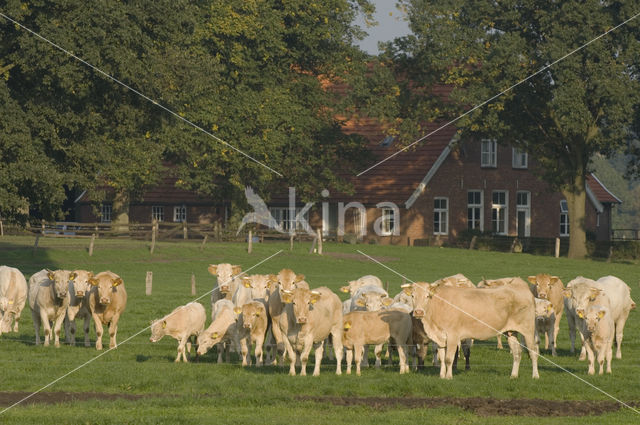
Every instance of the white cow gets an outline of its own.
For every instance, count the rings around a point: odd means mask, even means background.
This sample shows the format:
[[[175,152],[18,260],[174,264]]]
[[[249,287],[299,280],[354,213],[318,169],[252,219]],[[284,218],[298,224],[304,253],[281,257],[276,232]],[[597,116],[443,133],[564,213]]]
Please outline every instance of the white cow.
[[[0,334],[11,332],[13,323],[13,331],[18,333],[18,326],[21,314],[26,302],[28,289],[25,277],[18,269],[6,266],[0,266]]]
[[[65,270],[60,270],[52,271],[44,269],[31,276],[29,280],[29,304],[32,311],[32,317],[34,325],[36,345],[40,344],[40,326],[44,326],[45,336],[44,346],[48,346],[55,333],[55,346],[60,347],[59,336],[66,313],[69,302],[69,281],[73,280],[75,276],[71,271]],[[54,325],[52,329],[51,325],[52,321]]]
[[[583,336],[589,363],[588,374],[592,375],[596,373],[594,365],[596,358],[599,365],[599,374],[602,375],[604,371],[604,362],[607,361],[606,372],[611,374],[612,347],[614,332],[614,322],[611,316],[610,310],[607,306],[595,304],[589,305],[586,309],[578,308],[577,313],[579,319],[579,329]]]
[[[218,356],[217,363],[223,363],[223,351],[225,351],[225,355],[227,362],[229,359],[229,351],[232,345],[240,353],[237,328],[237,315],[234,311],[234,306],[232,301],[225,299],[221,299],[216,302],[215,306],[215,315],[212,322],[209,327],[200,334],[197,339],[198,348],[197,355],[204,355],[213,345],[218,345]]]
[[[550,345],[552,356],[556,356],[555,336],[554,332],[556,319],[555,311],[553,305],[550,301],[545,299],[535,298],[536,308],[536,326],[535,341],[539,348],[540,335],[544,335],[546,340]]]
[[[181,358],[184,362],[188,362],[187,353],[190,354],[192,342],[188,339],[199,336],[203,331],[206,319],[206,312],[204,307],[198,302],[191,302],[183,306],[178,307],[165,316],[152,322],[150,342],[154,343],[163,338],[163,336],[168,335],[179,341],[178,352],[175,362],[180,362]]]
[[[347,285],[340,288],[341,292],[348,293],[350,294],[350,297],[353,297],[357,290],[362,287],[368,285],[372,285],[383,289],[383,284],[381,280],[377,277],[373,275],[365,275],[355,280],[349,281]]]
[[[238,265],[233,265],[226,263],[222,263],[220,264],[210,264],[208,268],[209,273],[217,277],[216,284],[211,294],[211,302],[212,310],[211,314],[212,320],[215,315],[215,311],[214,307],[217,301],[221,299],[227,299],[231,300],[233,295],[240,284],[240,280],[237,276],[242,273],[242,268]]]
[[[84,342],[84,346],[89,348],[90,344],[89,332],[92,317],[89,302],[90,293],[92,286],[88,279],[93,278],[93,273],[85,270],[75,270],[71,273],[76,275],[75,279],[69,282],[69,297],[70,299],[64,323],[66,342],[72,345],[76,345],[76,325],[75,318],[83,318]]]

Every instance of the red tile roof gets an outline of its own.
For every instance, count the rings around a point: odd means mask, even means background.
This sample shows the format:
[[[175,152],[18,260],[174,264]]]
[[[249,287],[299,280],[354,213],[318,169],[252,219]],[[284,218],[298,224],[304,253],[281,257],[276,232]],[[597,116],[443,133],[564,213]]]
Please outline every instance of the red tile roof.
[[[615,203],[619,204],[623,202],[609,191],[599,179],[592,173],[587,175],[586,182],[598,201],[602,203]]]

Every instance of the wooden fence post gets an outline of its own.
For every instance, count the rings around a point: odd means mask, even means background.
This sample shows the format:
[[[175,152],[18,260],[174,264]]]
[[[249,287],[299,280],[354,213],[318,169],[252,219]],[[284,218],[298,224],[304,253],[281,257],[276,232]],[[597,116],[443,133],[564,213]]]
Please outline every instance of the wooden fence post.
[[[469,247],[470,250],[474,249],[475,245],[477,241],[477,235],[474,235],[471,240]]]
[[[155,249],[156,239],[156,230],[157,222],[154,220],[152,224],[152,233],[151,237],[152,237],[150,250],[150,254],[154,254],[153,253]]]
[[[312,244],[310,248],[309,253],[313,253],[317,242],[317,235],[315,235],[313,239]]]
[[[188,239],[188,233],[187,226],[186,222],[183,221],[183,239],[186,240]]]
[[[0,220],[0,236],[4,236],[3,222],[4,221]]]
[[[296,234],[292,233],[290,235],[290,251],[294,250],[293,249],[294,239],[295,235]]]
[[[38,245],[41,234],[37,234],[36,237],[33,249],[32,255],[35,255]]]
[[[249,254],[252,253],[252,241],[253,237],[252,234],[252,230],[249,230],[248,237],[248,252]]]
[[[318,228],[316,234],[317,232],[318,248],[318,254],[321,255],[322,255],[323,248],[322,239],[322,232],[320,228]]]
[[[560,254],[560,238],[557,237],[555,241],[555,258],[559,258]]]
[[[205,234],[204,238],[200,247],[200,251],[203,251],[205,245],[207,241],[208,235]]]
[[[94,247],[95,238],[96,238],[96,233],[92,234],[89,247],[89,253],[88,251],[89,256],[92,256]]]
[[[153,272],[151,271],[147,271],[146,274],[146,295],[148,296],[152,294],[152,280]]]
[[[191,295],[194,296],[196,295],[196,279],[194,274],[192,271],[191,278]]]

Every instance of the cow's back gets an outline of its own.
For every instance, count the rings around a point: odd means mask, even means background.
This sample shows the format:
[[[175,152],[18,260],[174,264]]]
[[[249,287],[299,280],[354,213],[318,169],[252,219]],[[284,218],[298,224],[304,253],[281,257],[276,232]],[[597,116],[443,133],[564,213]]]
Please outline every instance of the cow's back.
[[[596,281],[600,288],[608,295],[611,306],[611,311],[614,321],[622,315],[628,313],[632,307],[633,302],[630,295],[630,288],[624,281],[614,276],[609,275],[609,276],[602,277]]]
[[[314,336],[314,342],[318,342],[328,337],[331,331],[337,324],[342,325],[342,303],[336,294],[326,287],[320,287],[313,290],[321,293],[320,299],[313,305],[314,309],[309,311],[309,325],[313,328]]]

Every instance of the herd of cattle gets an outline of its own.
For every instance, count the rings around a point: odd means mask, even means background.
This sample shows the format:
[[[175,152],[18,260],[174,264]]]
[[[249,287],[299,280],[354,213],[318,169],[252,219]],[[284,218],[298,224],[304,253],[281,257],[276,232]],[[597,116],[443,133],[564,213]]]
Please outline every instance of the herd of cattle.
[[[434,360],[440,359],[440,377],[450,379],[460,350],[464,353],[467,369],[473,340],[497,337],[501,349],[501,335],[506,335],[513,358],[511,377],[517,377],[524,346],[529,351],[534,378],[538,378],[539,337],[544,334],[545,346],[555,357],[560,318],[565,314],[569,325],[571,352],[575,352],[576,329],[582,339],[581,360],[588,358],[588,374],[594,374],[596,360],[601,373],[611,373],[612,345],[616,341],[616,357],[620,359],[624,325],[631,309],[635,308],[628,285],[617,277],[609,276],[594,280],[579,276],[564,286],[559,277],[543,274],[528,277],[528,282],[518,277],[480,281],[477,286],[460,273],[431,283],[419,282],[402,285],[402,290],[391,299],[379,278],[370,274],[349,282],[340,290],[350,295],[345,302],[327,287],[310,288],[303,275],[284,268],[277,274],[245,275],[239,266],[224,263],[209,266],[208,271],[218,279],[211,295],[211,323],[205,330],[206,310],[199,302],[191,302],[152,322],[150,342],[157,342],[166,334],[179,341],[176,362],[187,361],[193,343],[197,343],[197,355],[203,355],[215,345],[220,363],[233,348],[241,357],[243,366],[252,365],[251,352],[253,347],[256,365],[284,363],[288,357],[290,374],[295,376],[297,363],[301,366],[300,374],[305,375],[310,351],[314,349],[315,365],[313,375],[318,375],[325,347],[332,345],[337,374],[341,374],[342,360],[345,350],[348,375],[355,355],[356,374],[360,375],[362,365],[367,365],[369,344],[375,346],[376,367],[380,366],[384,344],[397,350],[401,373],[409,372],[410,357],[415,368],[424,362],[429,342],[435,347]],[[96,274],[83,270],[41,270],[30,277],[28,285],[23,274],[16,268],[0,265],[0,334],[17,330],[21,313],[28,297],[35,329],[36,344],[40,344],[40,326],[44,328],[44,346],[53,339],[57,348],[60,344],[60,332],[64,324],[66,342],[75,344],[75,318],[84,318],[84,344],[89,347],[89,325],[93,318],[96,332],[96,349],[102,349],[103,324],[109,326],[110,348],[115,348],[118,321],[126,306],[127,296],[123,280],[110,270]]]

